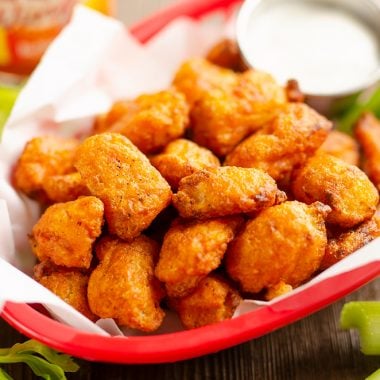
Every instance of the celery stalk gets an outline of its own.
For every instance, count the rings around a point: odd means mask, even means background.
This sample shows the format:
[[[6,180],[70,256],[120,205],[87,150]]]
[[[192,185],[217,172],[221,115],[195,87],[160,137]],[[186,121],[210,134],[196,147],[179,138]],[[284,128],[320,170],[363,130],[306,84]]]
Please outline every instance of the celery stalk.
[[[376,371],[366,378],[365,380],[380,380],[380,369]]]
[[[359,330],[361,346],[361,350],[364,354],[371,355],[380,355],[380,302],[376,301],[365,301],[361,302],[350,302],[344,305],[341,314],[341,318],[340,322],[343,329],[357,328]]]

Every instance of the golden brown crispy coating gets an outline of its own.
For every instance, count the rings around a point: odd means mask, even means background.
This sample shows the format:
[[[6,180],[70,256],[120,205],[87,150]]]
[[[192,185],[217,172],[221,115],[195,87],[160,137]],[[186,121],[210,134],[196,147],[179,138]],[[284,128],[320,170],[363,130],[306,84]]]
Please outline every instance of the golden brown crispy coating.
[[[237,291],[233,288],[223,279],[214,275],[210,275],[203,279],[193,293],[182,298],[169,300],[171,305],[177,312],[184,327],[188,329],[195,328],[219,322],[232,318],[234,312],[242,299]]]
[[[324,218],[331,208],[318,202],[308,206],[295,200],[263,210],[255,219],[249,221],[242,232],[231,244],[226,254],[226,269],[231,278],[239,282],[242,290],[254,293],[260,292],[264,288],[270,288],[277,285],[281,281],[295,287],[307,280],[319,267],[325,251],[327,240]]]
[[[285,89],[286,94],[289,102],[304,102],[305,100],[305,96],[300,89],[299,85],[297,80],[291,79],[289,81],[288,79]]]
[[[364,165],[364,169],[367,174],[380,191],[380,121],[375,118],[372,114],[366,112],[359,120],[355,128],[355,135],[361,146],[362,147],[365,159]]]
[[[264,130],[249,137],[236,147],[227,157],[225,164],[228,165],[244,167],[254,167],[265,171],[276,180],[282,180],[296,167],[300,165],[319,148],[324,141],[332,126],[331,122],[303,103],[289,103],[284,109]]]
[[[321,263],[320,270],[324,270],[331,266],[360,248],[367,244],[371,241],[380,236],[380,228],[374,216],[373,218],[348,231],[337,233],[333,238],[329,239],[326,249],[324,257]]]
[[[88,299],[91,311],[102,318],[114,318],[118,324],[143,331],[150,332],[156,330],[161,324],[164,317],[164,312],[158,304],[164,295],[161,285],[154,275],[154,264],[158,255],[159,247],[153,240],[141,235],[130,243],[118,239],[106,238],[97,244],[97,254],[102,257],[100,263],[90,276],[88,287]]]
[[[43,190],[43,185],[48,177],[54,175],[62,175],[74,172],[73,161],[74,155],[79,143],[76,139],[47,136],[34,138],[27,143],[22,154],[17,162],[13,176],[13,183],[16,189],[20,190],[30,196],[39,200],[45,201],[46,196]]]
[[[338,225],[344,228],[349,228],[371,218],[376,211],[376,207],[379,201],[379,194],[364,172],[355,166],[349,164],[337,158],[327,154],[320,153],[309,159],[304,166],[295,174],[295,178],[292,184],[292,189],[296,199],[309,204],[313,202],[318,201],[328,205],[332,208],[332,212],[327,216],[327,222]]]
[[[205,221],[186,221],[178,219],[174,222],[164,238],[163,244],[160,253],[160,257],[155,272],[158,279],[165,283],[167,292],[170,297],[182,297],[190,293],[199,283],[208,274],[219,266],[229,243],[233,238],[238,228],[243,222],[242,217],[228,217],[226,218],[212,219]]]
[[[51,176],[46,179],[43,184],[43,188],[50,202],[66,202],[76,200],[79,196],[91,195],[88,189],[83,183],[80,175],[77,171],[72,173],[63,175],[57,175]]]
[[[173,189],[177,189],[181,179],[194,173],[200,170],[215,167],[219,167],[220,163],[217,157],[210,151],[201,147],[189,140],[183,139],[178,139],[168,144],[162,153],[152,158],[151,159],[151,163],[158,169],[162,176],[166,179]]]
[[[89,276],[78,271],[57,269],[57,270],[48,274],[44,274],[35,278],[39,283],[48,289],[89,319],[95,322],[98,318],[89,309],[87,297],[87,288]]]
[[[66,203],[58,203],[48,207],[39,220],[32,229],[32,233],[30,239],[33,251],[40,261],[51,260],[54,264],[72,268],[80,268],[89,269],[92,258],[92,245],[96,238],[101,234],[101,230],[103,223],[103,217],[104,207],[102,202],[98,199],[92,196],[88,196]]]
[[[117,102],[111,109],[107,115],[101,117],[95,125],[95,131],[120,133],[130,139],[143,153],[147,154],[157,152],[166,146],[169,142],[182,136],[189,123],[189,107],[183,94],[174,90],[168,90],[157,93],[141,95],[133,101]]]
[[[213,64],[207,60],[202,58],[193,58],[183,63],[178,70],[173,80],[173,85],[181,92],[185,95],[188,102],[191,106],[199,99],[212,90],[216,89],[223,90],[223,91],[229,89],[236,84],[237,78],[236,74],[231,70],[226,69]]]
[[[261,170],[247,168],[229,167],[229,166],[199,171],[187,177],[183,178],[180,182],[178,192],[173,197],[173,203],[182,217],[204,219],[242,213],[249,213],[263,209],[285,200],[286,196],[283,192],[279,191],[275,182],[272,178]]]
[[[292,286],[282,281],[280,281],[280,282],[268,288],[267,292],[265,294],[265,300],[269,301],[273,299],[288,293],[293,290]]]
[[[230,90],[215,90],[203,95],[194,106],[191,113],[193,137],[195,142],[210,149],[218,156],[224,156],[233,150],[236,145],[247,136],[267,123],[277,115],[286,102],[286,96],[284,91],[269,74],[257,71],[249,70],[242,74],[236,74],[238,79],[236,85]]]
[[[227,68],[237,72],[242,72],[248,69],[247,65],[244,61],[239,48],[235,40],[225,38],[220,41],[210,49],[210,50],[207,54],[206,59],[212,63],[221,67]]]
[[[320,148],[319,151],[327,153],[344,161],[352,165],[359,166],[359,161],[360,157],[359,152],[359,148],[358,144],[355,139],[345,133],[336,130],[332,130],[327,137],[327,138]]]
[[[171,197],[170,187],[160,174],[150,163],[146,156],[141,153],[127,138],[119,134],[111,133],[103,133],[86,139],[79,148],[75,160],[75,165],[81,176],[84,184],[88,187],[92,194],[98,197],[103,201],[105,209],[105,216],[108,224],[109,232],[127,240],[133,239],[149,226],[155,217],[170,203]]]

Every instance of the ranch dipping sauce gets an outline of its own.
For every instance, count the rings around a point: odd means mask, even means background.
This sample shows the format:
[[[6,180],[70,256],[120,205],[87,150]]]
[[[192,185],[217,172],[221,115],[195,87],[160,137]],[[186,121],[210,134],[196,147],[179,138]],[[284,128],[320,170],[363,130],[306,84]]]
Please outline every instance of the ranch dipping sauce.
[[[248,64],[255,68],[269,72],[281,83],[285,84],[288,79],[297,79],[302,90],[306,95],[324,96],[349,95],[373,85],[380,77],[380,5],[373,0],[256,0],[246,0],[239,14],[237,25],[237,37],[240,48]]]

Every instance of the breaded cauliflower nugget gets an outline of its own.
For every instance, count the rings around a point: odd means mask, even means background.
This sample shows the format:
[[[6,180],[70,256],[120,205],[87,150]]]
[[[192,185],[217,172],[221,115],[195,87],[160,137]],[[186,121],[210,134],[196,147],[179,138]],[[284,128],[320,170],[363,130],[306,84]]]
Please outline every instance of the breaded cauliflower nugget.
[[[228,38],[226,38],[221,40],[215,45],[210,49],[205,58],[210,62],[218,66],[222,67],[238,72],[245,72],[248,68],[244,61],[239,48],[236,41]]]
[[[164,316],[164,312],[159,305],[161,299],[164,295],[161,285],[154,275],[154,266],[158,255],[159,247],[153,240],[141,235],[130,243],[115,238],[113,239],[108,237],[98,243],[96,249],[101,258],[100,262],[96,269],[91,273],[88,286],[88,299],[90,308],[93,313],[103,318],[114,318],[119,325],[125,326],[147,332],[155,331],[162,323]]]
[[[181,179],[203,169],[219,167],[220,165],[219,159],[210,151],[199,146],[190,140],[182,139],[178,139],[168,144],[162,153],[152,158],[151,159],[151,163],[158,169],[162,176],[166,179],[173,189],[177,189]]]
[[[183,218],[193,218],[204,219],[243,213],[249,213],[257,211],[281,202],[286,199],[286,194],[278,190],[276,183],[269,175],[260,170],[248,168],[229,167],[227,166],[218,168],[199,171],[187,177],[183,178],[180,182],[178,192],[173,197],[173,203]]]
[[[40,261],[50,260],[56,265],[64,266],[70,268],[80,268],[89,269],[92,258],[92,245],[97,237],[100,236],[103,223],[104,206],[100,200],[92,196],[88,196],[66,203],[58,203],[48,207],[39,220],[32,229],[32,233],[30,239],[33,251]]]
[[[276,83],[272,76],[262,72],[250,70],[242,74],[236,74],[238,79],[236,84],[230,91],[218,89],[204,94],[194,106],[191,113],[193,138],[196,143],[209,149],[219,156],[224,156],[232,151],[234,147],[250,134],[263,126],[276,116],[286,102],[286,97],[284,89]]]
[[[358,144],[355,139],[345,133],[336,130],[332,130],[327,137],[327,138],[318,151],[329,154],[342,160],[351,165],[359,166],[359,161],[360,157],[359,152],[359,148]]]
[[[75,139],[47,136],[34,138],[27,143],[16,165],[13,175],[13,183],[16,189],[20,190],[29,196],[44,201],[46,200],[46,195],[43,190],[43,186],[47,178],[54,175],[62,175],[74,172],[73,161],[76,149],[79,145],[79,141]]]
[[[280,282],[268,288],[267,292],[265,294],[265,300],[269,301],[273,299],[288,293],[293,290],[292,286],[289,285],[282,281],[280,281]]]
[[[223,321],[231,318],[242,300],[237,290],[230,286],[226,281],[219,277],[214,275],[210,275],[201,281],[195,291],[189,295],[182,298],[174,299],[170,299],[170,304],[177,312],[184,327],[188,329],[195,328]]]
[[[325,251],[327,240],[324,220],[330,209],[329,207],[317,202],[309,206],[298,201],[290,201],[264,210],[254,219],[249,221],[241,233],[230,245],[225,257],[226,261],[226,269],[231,278],[238,282],[244,291],[256,293],[265,288],[272,288],[282,281],[286,284],[296,287],[308,279],[319,267]]]
[[[329,238],[324,257],[321,263],[320,270],[326,269],[350,254],[367,244],[371,241],[380,236],[380,227],[377,223],[375,217],[363,223],[351,230],[335,234],[333,238]]]
[[[133,101],[129,102],[119,102],[114,105],[106,116],[101,116],[99,121],[95,125],[95,130],[105,131],[119,133],[127,137],[145,154],[155,153],[165,147],[169,142],[182,136],[189,123],[189,107],[183,94],[174,90],[168,90],[157,93],[141,95]]]
[[[355,135],[363,150],[365,160],[364,165],[364,169],[367,174],[380,191],[380,121],[375,118],[372,114],[366,112],[359,120],[355,128]]]
[[[89,309],[87,297],[87,288],[89,276],[78,271],[72,270],[67,270],[57,269],[49,273],[42,274],[41,276],[34,276],[39,283],[48,289],[89,319],[95,322],[98,318]]]
[[[199,283],[202,279],[219,266],[229,243],[233,238],[238,228],[243,222],[242,217],[225,217],[227,218],[213,219],[202,221],[186,221],[178,219],[174,222],[164,238],[163,244],[160,253],[160,257],[155,272],[158,279],[165,283],[167,294],[171,297],[181,297],[190,293]]]
[[[249,137],[236,147],[226,158],[225,165],[257,168],[266,172],[276,180],[282,180],[296,167],[300,165],[319,148],[326,138],[332,126],[331,122],[303,103],[289,103],[284,109],[264,130]]]
[[[327,222],[338,225],[344,228],[349,228],[371,218],[376,211],[376,207],[379,201],[379,195],[375,187],[370,181],[364,172],[355,166],[347,163],[337,158],[327,154],[320,153],[309,159],[304,166],[295,174],[295,178],[292,184],[293,193],[297,200],[304,202],[308,204],[318,201],[328,205],[332,208],[332,212],[327,216]]]
[[[73,173],[62,175],[56,175],[48,177],[44,182],[43,188],[50,202],[66,202],[75,200],[81,196],[90,195],[88,188],[84,184],[79,173],[74,171]]]
[[[88,137],[79,148],[75,160],[75,165],[81,175],[83,182],[89,189],[91,193],[103,201],[105,209],[105,215],[108,225],[109,232],[127,240],[133,239],[149,226],[156,216],[171,202],[171,188],[161,175],[150,163],[147,157],[140,152],[126,137],[115,133],[104,133]]]
[[[173,80],[173,85],[181,92],[185,95],[188,102],[191,106],[198,100],[213,89],[228,90],[237,83],[237,75],[231,70],[220,67],[211,63],[207,60],[203,58],[193,58],[183,63],[178,70]]]

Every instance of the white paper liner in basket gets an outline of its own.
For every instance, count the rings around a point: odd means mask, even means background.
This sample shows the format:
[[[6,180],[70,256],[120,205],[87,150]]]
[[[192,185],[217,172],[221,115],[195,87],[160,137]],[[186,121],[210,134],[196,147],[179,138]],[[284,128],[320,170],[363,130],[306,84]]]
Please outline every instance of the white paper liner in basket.
[[[98,334],[135,335],[137,332],[126,330],[120,331],[112,320],[102,320],[96,325],[88,320],[49,291],[30,278],[35,259],[30,249],[27,237],[38,218],[40,211],[37,204],[16,192],[10,184],[10,174],[13,166],[27,141],[36,136],[51,134],[82,136],[88,131],[96,114],[106,111],[115,100],[122,98],[132,98],[142,93],[154,92],[168,87],[177,68],[186,58],[202,55],[220,38],[231,31],[231,22],[225,27],[182,19],[176,20],[146,45],[142,46],[130,36],[122,24],[78,5],[71,22],[51,46],[36,70],[21,93],[5,128],[0,147],[0,307],[7,301],[43,304],[55,318],[73,327]],[[324,279],[380,259],[380,240],[378,239],[321,274],[305,285],[293,291],[298,292]],[[158,333],[177,331],[181,329],[178,319],[170,311]],[[268,303],[244,300],[234,315],[242,314]]]

